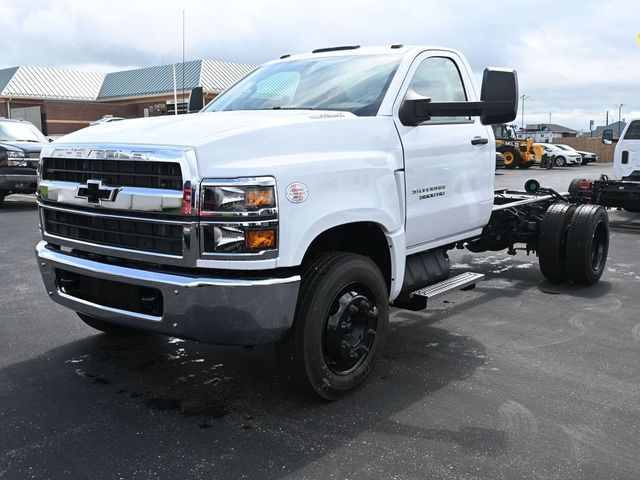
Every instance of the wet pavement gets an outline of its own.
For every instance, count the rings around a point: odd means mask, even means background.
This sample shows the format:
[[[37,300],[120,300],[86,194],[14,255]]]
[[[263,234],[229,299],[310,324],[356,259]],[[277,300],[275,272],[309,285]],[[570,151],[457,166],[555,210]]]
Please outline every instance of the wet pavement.
[[[535,256],[457,251],[451,256],[454,270],[484,272],[488,279],[473,290],[438,299],[423,312],[392,311],[390,336],[383,361],[365,388],[336,403],[324,403],[294,390],[277,367],[272,347],[244,348],[210,346],[152,335],[129,339],[113,339],[89,329],[69,311],[48,300],[31,251],[38,238],[36,209],[32,197],[9,197],[0,212],[0,273],[3,287],[0,298],[0,476],[7,479],[215,479],[236,478],[385,479],[552,479],[556,478],[633,479],[640,477],[640,314],[640,215],[610,211],[612,232],[609,262],[601,282],[592,288],[549,284],[540,276]],[[595,176],[608,167],[593,166],[552,170],[500,171],[495,185],[519,187],[531,176],[564,191],[573,176]]]

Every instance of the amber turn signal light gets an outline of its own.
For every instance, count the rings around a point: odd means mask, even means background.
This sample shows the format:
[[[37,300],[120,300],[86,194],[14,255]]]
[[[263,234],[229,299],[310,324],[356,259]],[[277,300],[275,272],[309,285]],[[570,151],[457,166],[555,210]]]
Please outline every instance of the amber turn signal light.
[[[245,205],[249,208],[266,208],[275,206],[274,190],[273,187],[260,187],[258,188],[247,188],[245,195]]]
[[[246,239],[247,247],[252,250],[276,249],[276,229],[260,229],[258,230],[246,230]]]

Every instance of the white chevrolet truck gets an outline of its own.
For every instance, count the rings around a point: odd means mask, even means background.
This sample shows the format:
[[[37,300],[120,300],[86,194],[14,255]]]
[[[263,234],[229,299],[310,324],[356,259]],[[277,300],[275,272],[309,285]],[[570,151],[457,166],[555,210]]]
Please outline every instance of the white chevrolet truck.
[[[35,247],[38,263],[50,298],[74,311],[90,326],[111,333],[148,331],[215,344],[253,345],[275,343],[278,356],[300,387],[332,400],[362,385],[381,356],[387,334],[389,308],[424,309],[428,299],[453,289],[472,288],[482,275],[468,272],[450,277],[447,250],[463,247],[473,252],[521,249],[538,254],[543,275],[552,281],[592,284],[599,280],[606,261],[609,237],[608,218],[604,207],[571,204],[565,196],[529,180],[523,191],[494,190],[495,147],[491,124],[510,122],[517,114],[518,82],[514,70],[486,68],[481,91],[476,87],[470,66],[459,52],[443,48],[395,46],[370,48],[351,46],[320,49],[307,54],[281,57],[254,70],[196,114],[115,122],[83,129],[45,147],[40,157],[38,195],[42,241]]]

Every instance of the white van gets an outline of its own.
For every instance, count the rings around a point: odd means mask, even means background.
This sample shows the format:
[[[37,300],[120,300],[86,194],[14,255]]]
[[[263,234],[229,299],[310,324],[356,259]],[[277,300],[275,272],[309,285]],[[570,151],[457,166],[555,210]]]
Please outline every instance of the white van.
[[[615,179],[621,180],[631,176],[636,177],[640,177],[640,119],[634,119],[625,128],[620,139],[617,144],[615,150],[613,170]]]

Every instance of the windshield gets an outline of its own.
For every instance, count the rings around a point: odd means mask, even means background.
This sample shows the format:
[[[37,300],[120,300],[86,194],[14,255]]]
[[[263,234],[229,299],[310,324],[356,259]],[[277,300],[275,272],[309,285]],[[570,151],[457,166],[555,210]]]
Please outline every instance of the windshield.
[[[573,148],[567,145],[558,145],[556,146],[563,150],[575,153],[578,153]]]
[[[274,63],[259,68],[213,101],[206,107],[205,111],[261,110],[282,109],[301,109],[347,111],[359,116],[375,116],[401,59],[401,56],[381,55],[368,55],[366,56],[346,56],[317,58]]]
[[[0,122],[0,141],[20,141],[40,143],[46,143],[47,139],[33,124],[25,122]]]
[[[632,121],[629,127],[625,133],[624,136],[624,140],[636,140],[640,139],[640,121],[635,120],[637,121]]]

